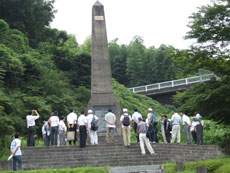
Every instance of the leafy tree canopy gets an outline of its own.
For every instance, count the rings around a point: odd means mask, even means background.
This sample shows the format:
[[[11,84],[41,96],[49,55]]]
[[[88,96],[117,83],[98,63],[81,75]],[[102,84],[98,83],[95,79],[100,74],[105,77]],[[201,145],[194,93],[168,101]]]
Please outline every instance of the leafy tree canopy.
[[[53,21],[55,11],[53,7],[54,0],[0,0],[0,19],[3,19],[9,24],[10,28],[19,30],[28,36],[30,43],[31,46],[34,47],[38,44],[38,42],[46,38],[44,34],[46,30],[46,27],[50,25],[48,24]]]
[[[226,0],[219,0],[210,5],[201,7],[197,13],[192,14],[191,19],[189,26],[191,30],[187,34],[186,38],[194,38],[198,41],[186,52],[186,58],[184,58],[182,62],[186,65],[186,71],[195,71],[201,68],[214,72],[218,77],[217,79],[213,79],[212,81],[201,84],[194,87],[181,94],[182,93],[178,94],[175,98],[176,102],[181,105],[181,109],[187,109],[191,111],[197,111],[201,113],[204,117],[215,120],[221,123],[228,124],[230,123],[229,119],[230,111],[229,107],[230,103],[229,95],[230,91],[230,63],[229,59],[230,27],[230,3]]]

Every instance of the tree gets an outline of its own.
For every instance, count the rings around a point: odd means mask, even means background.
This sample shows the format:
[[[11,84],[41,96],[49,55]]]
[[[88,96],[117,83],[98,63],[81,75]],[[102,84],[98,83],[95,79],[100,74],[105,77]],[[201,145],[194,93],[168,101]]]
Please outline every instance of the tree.
[[[126,45],[120,45],[117,43],[118,39],[114,39],[116,40],[112,40],[109,44],[109,50],[111,65],[112,75],[118,82],[122,84],[127,85],[129,84],[129,79],[127,75],[126,74],[126,67],[127,69],[126,63],[128,54],[127,47]]]
[[[55,11],[53,7],[54,0],[0,0],[0,19],[4,19],[9,25],[11,29],[17,29],[24,33],[29,38],[30,44],[33,48],[37,45],[39,41],[46,39],[45,35],[44,34],[46,30],[46,27],[50,25],[48,24],[53,21]]]
[[[126,72],[130,79],[129,86],[136,86],[146,84],[144,83],[147,81],[143,80],[145,75],[144,70],[145,68],[144,63],[146,56],[146,48],[143,43],[143,39],[141,37],[137,36],[136,35],[128,46],[128,56],[126,62],[127,67]]]
[[[212,81],[200,84],[182,94],[178,94],[175,99],[177,103],[181,104],[181,109],[187,109],[191,111],[197,111],[201,113],[204,117],[218,121],[219,123],[230,124],[229,118],[230,112],[230,107],[229,109],[230,101],[230,86],[230,75],[230,65],[229,56],[230,56],[228,48],[230,43],[230,6],[229,1],[225,0],[219,0],[210,5],[202,6],[197,13],[192,14],[190,17],[191,21],[189,24],[190,30],[187,34],[186,38],[188,39],[192,38],[197,40],[196,44],[192,46],[188,51],[186,60],[184,61],[191,65],[187,67],[187,71],[194,71],[201,68],[214,72],[218,77],[218,79],[213,79]]]

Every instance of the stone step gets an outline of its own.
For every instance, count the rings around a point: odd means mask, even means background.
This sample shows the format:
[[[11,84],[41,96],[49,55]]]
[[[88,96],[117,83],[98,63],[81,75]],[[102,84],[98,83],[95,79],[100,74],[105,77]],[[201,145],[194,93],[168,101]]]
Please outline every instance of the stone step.
[[[152,144],[153,148],[158,155],[154,156],[150,155],[146,148],[146,155],[142,156],[139,144],[135,143],[129,147],[125,147],[120,144],[101,145],[93,146],[88,146],[82,149],[77,146],[63,146],[59,147],[55,146],[45,147],[24,147],[20,150],[22,150],[23,158],[23,168],[26,170],[36,169],[59,168],[71,167],[88,166],[127,166],[148,165],[161,164],[165,162],[176,161],[194,161],[203,160],[220,157],[221,153],[219,149],[216,145],[210,145],[200,146],[194,145],[172,144]],[[4,166],[8,169],[9,166]],[[9,164],[9,162],[5,164]]]
[[[143,159],[143,160],[138,161],[136,160],[132,160],[124,161],[124,160],[109,162],[111,161],[106,161],[102,162],[98,161],[91,162],[93,161],[85,162],[75,162],[71,161],[67,162],[49,162],[44,164],[38,163],[30,164],[26,163],[22,166],[27,169],[25,170],[38,169],[56,169],[66,167],[70,167],[75,168],[73,167],[90,166],[97,166],[95,167],[104,166],[118,166],[116,165],[123,166],[130,166],[143,165],[147,165],[160,164],[163,162],[161,161],[155,161],[155,162]]]

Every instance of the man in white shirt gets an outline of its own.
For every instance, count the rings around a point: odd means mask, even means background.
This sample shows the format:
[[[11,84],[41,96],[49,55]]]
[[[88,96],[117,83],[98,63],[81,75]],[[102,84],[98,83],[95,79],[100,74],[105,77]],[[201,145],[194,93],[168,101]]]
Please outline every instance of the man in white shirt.
[[[116,125],[115,126],[116,121],[116,117],[114,113],[112,113],[112,109],[108,109],[108,113],[106,115],[105,113],[106,128],[107,133],[106,134],[106,139],[107,143],[112,143],[114,140],[114,136]]]
[[[132,114],[132,119],[134,123],[133,123],[135,134],[136,134],[137,142],[139,142],[139,133],[136,133],[138,121],[138,118],[141,118],[142,120],[142,116],[138,111],[136,107],[134,110],[133,116]]]
[[[65,117],[63,116],[61,116],[59,123],[59,134],[60,146],[66,145],[65,144],[65,136],[67,128],[66,129],[65,121]]]
[[[132,120],[130,115],[128,113],[128,109],[124,108],[123,111],[123,113],[120,118],[120,126],[123,136],[124,147],[125,146],[130,146],[130,130],[132,125],[131,124],[132,121],[130,120]]]
[[[180,127],[181,119],[180,115],[176,112],[173,112],[175,113],[172,115],[171,121],[173,126],[172,129],[172,136],[171,143],[174,143],[176,136],[177,138],[177,143],[180,144],[180,140],[181,136],[180,135]]]
[[[185,114],[182,110],[181,114],[182,118],[182,123],[183,125],[186,138],[187,144],[191,144],[191,137],[190,132],[191,122],[190,118],[186,115]]]
[[[78,124],[80,135],[80,148],[85,148],[86,146],[87,133],[88,129],[88,125],[87,120],[85,116],[85,113],[82,109],[81,114],[78,119]]]
[[[37,111],[38,110],[31,110],[26,117],[27,123],[27,146],[34,146],[35,144],[34,140],[35,130],[35,120],[39,118],[40,116]],[[36,113],[36,116],[33,116],[33,113]]]
[[[59,112],[55,111],[52,116],[51,116],[49,120],[51,128],[51,145],[57,145],[58,126],[59,122],[58,113]]]
[[[19,133],[16,132],[14,135],[14,139],[11,143],[11,145],[10,149],[11,153],[13,156],[13,171],[16,171],[17,170],[16,165],[18,161],[18,169],[21,170],[22,168],[22,155],[20,147],[21,147],[21,140],[19,139],[20,137]]]
[[[97,130],[92,130],[91,128],[91,124],[94,118],[95,123],[98,123],[99,119],[96,115],[94,115],[92,110],[88,110],[88,114],[86,118],[87,120],[88,126],[88,130],[90,138],[90,141],[91,145],[98,144],[98,141]]]
[[[72,109],[71,107],[70,112],[67,116],[67,121],[68,131],[73,131],[75,132],[74,137],[74,142],[73,140],[74,145],[76,145],[77,137],[77,130],[76,132],[77,128],[77,114],[75,113],[73,107]],[[69,141],[69,145],[71,145],[72,141]]]

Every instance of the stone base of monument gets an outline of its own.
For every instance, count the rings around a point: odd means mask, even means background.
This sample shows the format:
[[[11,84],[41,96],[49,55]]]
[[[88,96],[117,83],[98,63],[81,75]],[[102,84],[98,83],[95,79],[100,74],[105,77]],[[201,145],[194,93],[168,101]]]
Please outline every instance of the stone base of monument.
[[[121,135],[115,135],[114,137],[114,141],[112,143],[108,143],[106,140],[106,134],[98,134],[98,144],[101,145],[109,145],[113,144],[122,145],[123,144],[123,140]],[[90,139],[88,136],[87,140],[87,144],[90,145]]]
[[[112,144],[123,144],[123,140],[121,135],[115,135],[114,138],[114,142],[113,140]],[[105,144],[108,145],[111,143],[107,143],[106,139],[106,135],[98,135],[98,138],[99,144],[103,144],[101,145]]]

